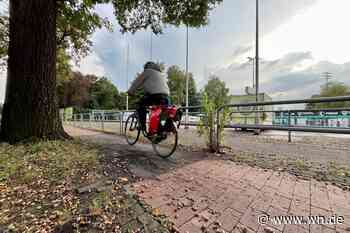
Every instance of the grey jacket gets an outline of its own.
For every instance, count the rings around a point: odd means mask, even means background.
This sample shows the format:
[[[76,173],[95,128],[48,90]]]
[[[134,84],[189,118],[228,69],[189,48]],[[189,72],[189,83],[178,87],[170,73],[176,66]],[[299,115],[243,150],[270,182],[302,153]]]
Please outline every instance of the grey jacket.
[[[150,69],[145,69],[144,72],[135,79],[132,84],[128,91],[130,95],[136,94],[135,93],[138,89],[143,88],[145,94],[165,94],[169,95],[170,93],[169,88],[167,84],[167,80],[164,74],[163,73],[156,70]]]

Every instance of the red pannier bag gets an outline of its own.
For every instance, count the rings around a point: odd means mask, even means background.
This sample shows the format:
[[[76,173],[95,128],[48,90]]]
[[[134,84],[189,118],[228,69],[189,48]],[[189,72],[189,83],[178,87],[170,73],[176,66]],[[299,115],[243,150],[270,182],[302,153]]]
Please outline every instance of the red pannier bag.
[[[153,135],[159,132],[159,130],[160,122],[161,118],[169,118],[175,121],[177,121],[177,111],[176,106],[152,106],[149,120],[149,135]]]
[[[176,106],[171,106],[167,107],[166,111],[169,118],[174,120],[174,121],[176,120],[176,116],[177,112]]]
[[[149,121],[149,134],[152,135],[156,134],[158,131],[159,126],[160,118],[162,112],[162,108],[159,106],[153,106],[150,108],[151,110]]]

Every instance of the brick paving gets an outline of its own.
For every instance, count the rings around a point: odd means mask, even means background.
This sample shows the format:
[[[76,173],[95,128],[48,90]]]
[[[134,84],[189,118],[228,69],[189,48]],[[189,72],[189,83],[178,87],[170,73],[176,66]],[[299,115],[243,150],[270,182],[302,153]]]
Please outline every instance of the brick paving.
[[[131,189],[139,195],[143,200],[154,208],[159,208],[160,212],[169,217],[174,224],[176,229],[181,233],[220,232],[245,233],[253,232],[262,233],[301,233],[305,232],[317,233],[324,232],[337,233],[350,232],[350,194],[335,186],[313,180],[301,180],[287,173],[281,173],[240,165],[224,160],[202,160],[177,169],[168,173],[161,174],[157,177],[152,179],[146,179],[133,185]],[[262,213],[272,216],[286,215],[303,216],[316,215],[331,216],[336,214],[345,217],[345,223],[341,225],[274,225],[270,222],[266,225],[260,225],[257,220]]]
[[[160,159],[154,155],[149,145],[141,144],[132,148],[126,145],[123,138],[75,128],[66,128],[71,135],[87,140],[108,145],[108,151],[117,156],[125,156],[134,167],[133,171],[145,179],[134,184],[129,188],[140,196],[139,197],[154,208],[158,208],[161,213],[167,216],[174,223],[177,230],[182,233],[195,233],[199,232],[216,233],[222,232],[241,233],[318,233],[326,232],[335,233],[350,233],[350,193],[335,186],[313,180],[302,180],[287,173],[261,169],[239,164],[223,159],[212,159],[213,155],[205,155],[201,152],[195,153],[188,153],[179,151],[169,160]],[[274,225],[270,222],[266,225],[259,225],[257,218],[263,214],[273,216],[285,215],[300,216],[321,215],[330,216],[335,215],[344,217],[344,224],[338,225]]]

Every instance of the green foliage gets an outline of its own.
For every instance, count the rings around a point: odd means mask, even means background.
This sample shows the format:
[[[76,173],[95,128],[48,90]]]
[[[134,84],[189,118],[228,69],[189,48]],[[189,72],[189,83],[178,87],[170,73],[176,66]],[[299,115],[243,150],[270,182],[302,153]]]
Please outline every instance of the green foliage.
[[[219,108],[221,106],[228,104],[230,99],[229,94],[229,90],[226,86],[225,82],[220,80],[217,76],[212,76],[205,87],[204,88],[204,93],[206,93],[208,97],[213,103],[215,107],[215,108]]]
[[[71,78],[61,81],[61,84],[57,88],[59,102],[59,106],[62,108],[71,107],[84,108],[88,106],[90,99],[90,91],[93,85],[98,79],[98,77],[91,75],[84,75],[79,72],[73,72]]]
[[[215,127],[215,123],[217,119],[217,115],[216,114],[218,109],[213,100],[209,98],[209,95],[205,92],[204,92],[202,101],[203,111],[205,113],[205,117],[200,119],[201,120],[197,128],[197,131],[200,137],[204,135],[207,139],[207,145],[210,151],[217,151],[217,140],[221,140],[220,141],[220,145],[222,143],[224,128],[223,126],[227,123],[228,119],[229,113],[228,109],[224,109],[221,113],[220,111],[219,119],[219,123],[220,127],[219,126],[216,130],[219,130],[219,138],[217,139],[216,137]]]
[[[162,1],[154,0],[131,0],[127,1],[123,0],[112,0],[115,10],[115,14],[119,24],[124,32],[135,32],[139,30],[146,29],[150,27],[154,33],[161,33],[165,23],[177,26],[184,25],[188,25],[192,27],[198,27],[206,25],[208,23],[209,11],[213,9],[218,4],[222,2],[222,0],[171,0],[167,1],[161,0]]]
[[[350,87],[344,84],[345,83],[334,82],[330,82],[327,87],[326,85],[322,86],[320,94],[312,96],[312,98],[329,97],[346,96],[350,95]],[[341,108],[350,107],[350,102],[338,102],[334,103],[324,103],[308,104],[306,105],[306,109],[316,109],[337,108]]]
[[[180,105],[184,106],[186,102],[186,72],[182,70],[177,66],[172,66],[170,67],[169,67],[167,72],[168,80],[168,85],[171,93],[170,95],[172,103],[176,105]],[[189,104],[190,106],[194,106],[199,105],[199,96],[196,89],[196,84],[192,73],[189,73]]]
[[[226,86],[225,82],[221,81],[218,77],[212,76],[204,88],[202,104],[204,113],[205,113],[206,117],[202,119],[198,127],[198,132],[200,136],[205,135],[207,138],[208,148],[212,151],[217,151],[217,140],[219,140],[221,145],[223,138],[224,126],[228,120],[229,113],[228,109],[223,109],[220,113],[219,118],[219,122],[216,122],[217,116],[216,114],[218,109],[222,106],[229,103],[229,90]],[[220,126],[216,130],[220,131],[219,132],[219,138],[216,138],[215,123],[216,123]]]
[[[138,108],[138,104],[142,97],[145,95],[143,90],[141,89],[136,91],[135,95],[131,96],[130,95],[128,100],[129,102],[129,109],[134,109]],[[124,106],[125,109],[126,107],[126,95],[124,92],[124,96],[123,101],[125,101],[123,106]]]
[[[91,92],[90,91],[91,98],[89,106],[89,108],[94,109],[112,109],[121,108],[121,98],[118,91],[117,87],[113,85],[111,81],[104,77],[97,81],[92,85]]]
[[[112,30],[112,25],[110,21],[96,12],[96,6],[100,4],[106,4],[111,3],[114,7],[114,11],[117,21],[121,27],[123,32],[134,32],[144,29],[151,28],[155,34],[161,33],[165,24],[170,24],[178,26],[182,24],[197,27],[203,26],[208,23],[209,11],[213,9],[216,5],[222,2],[222,0],[188,0],[184,1],[176,0],[167,1],[149,0],[83,0],[81,1],[67,0],[57,1],[57,31],[56,35],[58,48],[67,50],[71,52],[71,56],[77,62],[89,53],[92,44],[91,37],[94,32],[98,29],[105,28],[110,31]],[[9,21],[7,16],[0,16],[0,58],[4,57],[7,53],[9,38]]]
[[[71,51],[71,55],[77,62],[82,57],[86,56],[89,53],[92,42],[90,37],[97,29],[106,28],[112,31],[112,27],[110,23],[107,19],[100,16],[95,10],[95,5],[102,3],[108,3],[108,0],[91,0],[77,1],[69,0],[67,1],[57,1],[57,31],[56,35],[58,48],[67,49],[65,50]]]
[[[6,11],[2,13],[0,11],[0,68],[4,67],[6,64],[7,55],[8,51],[9,35],[9,21],[8,12]],[[0,1],[3,3],[8,1]]]
[[[72,66],[70,62],[71,57],[67,54],[66,50],[62,49],[58,49],[57,51],[56,70],[57,85],[58,87],[62,85],[63,85],[64,82],[69,80],[72,76]]]

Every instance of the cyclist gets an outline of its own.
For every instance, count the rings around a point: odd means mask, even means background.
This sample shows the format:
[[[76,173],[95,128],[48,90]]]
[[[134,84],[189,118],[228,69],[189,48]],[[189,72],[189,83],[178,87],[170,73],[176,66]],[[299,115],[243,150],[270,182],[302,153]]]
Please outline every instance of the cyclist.
[[[128,94],[131,96],[135,95],[136,91],[140,89],[144,90],[144,95],[141,99],[137,110],[141,124],[142,130],[145,130],[146,126],[147,107],[153,105],[170,105],[170,100],[169,95],[170,93],[166,78],[159,65],[149,60],[144,66],[144,70],[133,82],[131,86],[128,91]]]

